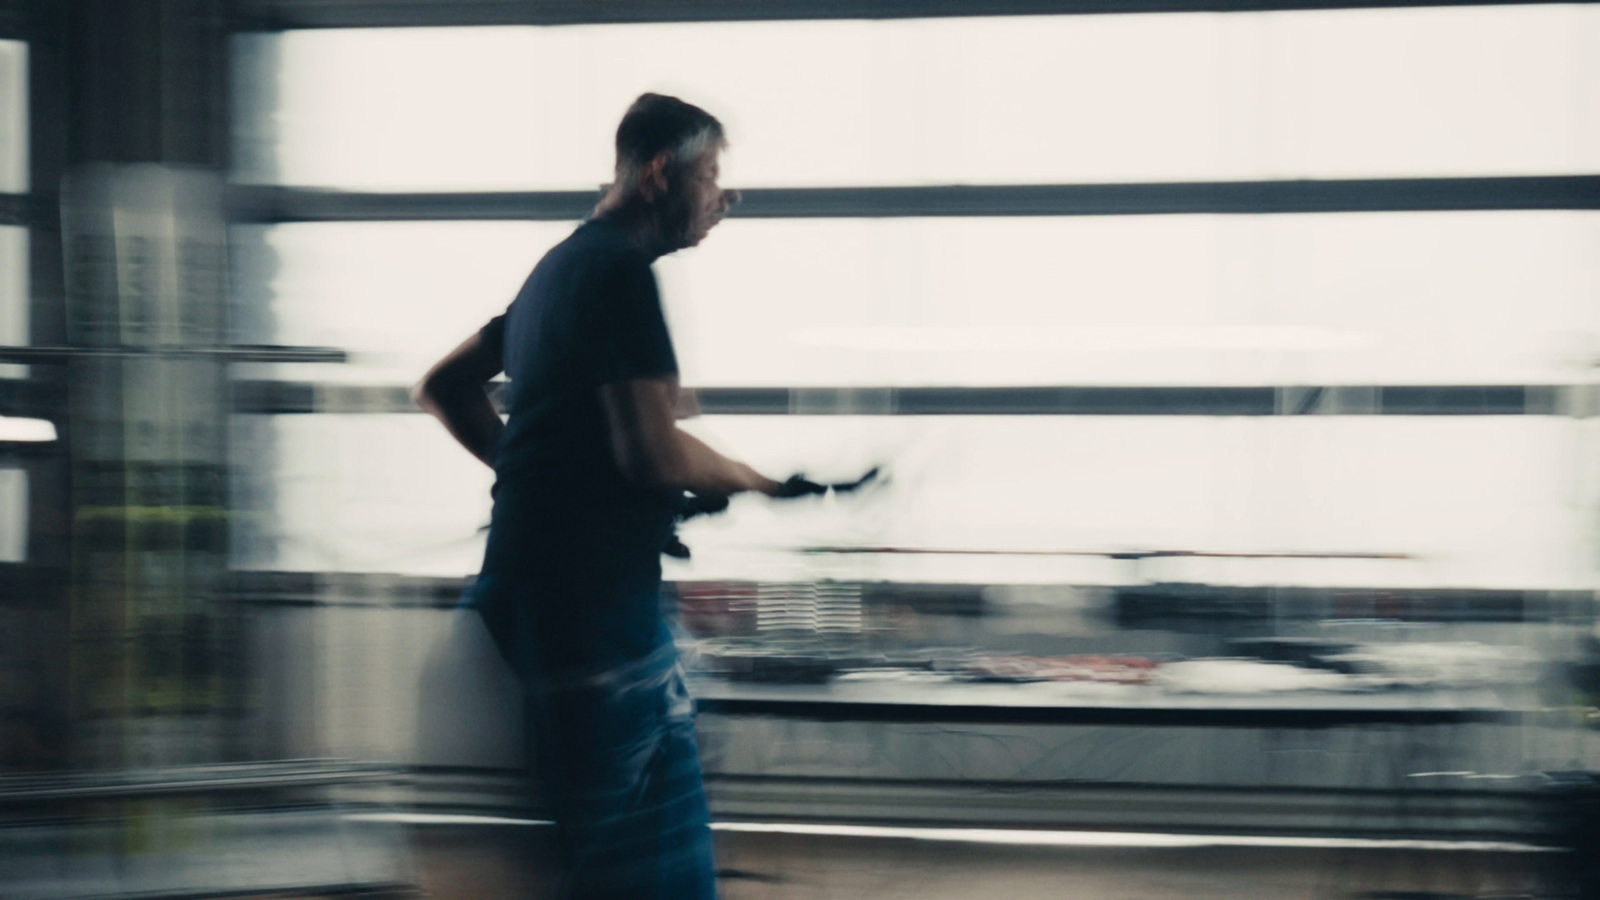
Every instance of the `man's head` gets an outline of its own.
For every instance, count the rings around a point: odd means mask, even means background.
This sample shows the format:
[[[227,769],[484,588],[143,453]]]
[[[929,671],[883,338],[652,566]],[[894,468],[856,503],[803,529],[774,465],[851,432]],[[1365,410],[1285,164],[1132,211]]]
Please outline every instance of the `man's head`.
[[[719,174],[718,155],[727,142],[721,123],[708,112],[674,97],[646,92],[634,102],[623,117],[616,134],[616,181],[603,206],[641,205],[648,208],[667,252],[697,245],[721,219],[736,197],[721,190],[717,182]]]

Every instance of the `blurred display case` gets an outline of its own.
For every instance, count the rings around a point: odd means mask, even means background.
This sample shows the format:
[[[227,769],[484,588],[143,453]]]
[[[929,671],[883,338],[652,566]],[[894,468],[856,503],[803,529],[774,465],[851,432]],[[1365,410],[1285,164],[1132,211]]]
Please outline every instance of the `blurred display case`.
[[[714,795],[729,812],[851,817],[887,821],[970,821],[1074,827],[1248,828],[1309,833],[1536,835],[1548,830],[1549,772],[1594,766],[1592,601],[1583,592],[1257,588],[1171,583],[1112,586],[987,586],[935,584],[680,582],[675,593],[699,701],[707,767]]]

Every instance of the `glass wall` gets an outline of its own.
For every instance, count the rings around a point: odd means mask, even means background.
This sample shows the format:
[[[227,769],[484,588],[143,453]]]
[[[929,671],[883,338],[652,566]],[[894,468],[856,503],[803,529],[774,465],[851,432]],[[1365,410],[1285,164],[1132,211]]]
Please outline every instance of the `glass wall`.
[[[249,115],[238,120],[238,181],[359,191],[591,190],[607,180],[616,118],[641,90],[674,91],[722,115],[732,136],[724,183],[753,188],[1338,178],[1382,179],[1591,173],[1600,159],[1600,8],[1516,6],[1240,13],[295,31],[235,38]],[[1599,215],[1562,209],[1429,212],[881,218],[731,219],[704,245],[656,265],[687,385],[723,388],[872,388],[1581,385],[1600,356]],[[696,561],[673,569],[682,578],[760,577],[1102,583],[1157,578],[1236,584],[1569,587],[1587,583],[1579,426],[1554,417],[865,416],[710,416],[694,426],[727,451],[774,469],[838,475],[885,463],[893,482],[852,501],[801,509],[740,502],[727,517],[691,526]],[[532,265],[576,222],[445,221],[249,224],[234,227],[235,337],[243,342],[343,347],[350,363],[252,368],[252,376],[397,389],[509,303]],[[246,431],[278,448],[263,460],[266,491],[241,563],[262,568],[466,575],[476,567],[488,476],[424,417],[359,415],[263,418]],[[1406,560],[1194,559],[1138,568],[1094,556],[1007,556],[994,550],[1113,552],[1130,548],[1284,553],[1379,552]],[[976,553],[838,557],[795,550],[850,545]]]
[[[1600,244],[1600,215],[1584,211],[1121,217],[729,220],[700,248],[664,258],[656,265],[686,383],[703,386],[1263,385],[1345,383],[1486,384],[1570,383],[1600,357],[1600,279],[1591,248]],[[299,376],[403,384],[509,303],[534,263],[576,224],[553,222],[341,222],[238,228],[236,260],[242,271],[266,273],[270,300],[241,326],[249,342],[336,346],[357,353],[351,365],[299,372]]]
[[[726,120],[737,152],[726,161],[727,182],[743,187],[1097,182],[1543,174],[1591,172],[1600,164],[1600,76],[1592,51],[1600,30],[1600,12],[1588,6],[1518,6],[1294,12],[569,26],[559,27],[303,31],[270,38],[277,67],[265,76],[277,103],[258,139],[273,148],[240,174],[249,180],[370,190],[590,189],[608,180],[615,119],[638,92],[656,90],[694,98]]]
[[[19,41],[0,40],[0,193],[26,193],[29,189],[28,94],[28,44]]]

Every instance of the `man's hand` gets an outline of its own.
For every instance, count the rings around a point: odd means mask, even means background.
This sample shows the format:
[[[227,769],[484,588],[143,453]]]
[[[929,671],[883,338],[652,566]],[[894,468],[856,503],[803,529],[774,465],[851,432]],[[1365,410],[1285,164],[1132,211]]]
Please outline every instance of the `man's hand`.
[[[775,491],[769,493],[773,498],[788,499],[806,496],[826,494],[829,490],[828,486],[810,481],[801,474],[794,474],[779,485]]]
[[[832,484],[823,484],[811,481],[798,473],[779,483],[760,475],[753,469],[741,463],[734,463],[736,467],[746,471],[746,477],[758,482],[759,486],[751,488],[778,499],[790,499],[799,497],[824,495],[830,492],[849,493],[877,479],[881,470],[876,466],[855,481]],[[696,516],[723,512],[728,507],[730,498],[727,494],[685,491],[679,499],[675,519],[680,524]],[[671,557],[683,560],[691,559],[691,552],[674,530],[661,552]]]
[[[830,492],[839,493],[851,493],[879,478],[880,469],[875,466],[855,481],[828,484],[824,484],[811,481],[801,474],[794,474],[779,485],[776,491],[768,492],[770,496],[786,499],[806,496],[826,494]]]
[[[685,492],[681,501],[677,517],[679,521],[684,521],[699,515],[707,515],[722,512],[728,508],[731,499],[726,495],[716,494],[698,494]]]

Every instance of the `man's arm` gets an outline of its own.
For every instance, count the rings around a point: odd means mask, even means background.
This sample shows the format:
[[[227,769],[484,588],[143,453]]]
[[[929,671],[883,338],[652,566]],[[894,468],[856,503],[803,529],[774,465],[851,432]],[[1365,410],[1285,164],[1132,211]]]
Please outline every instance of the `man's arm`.
[[[783,486],[743,463],[729,459],[677,427],[674,416],[679,407],[680,389],[677,375],[629,379],[600,388],[616,461],[626,477],[636,482],[704,494],[732,495],[746,490],[774,494]]]
[[[695,418],[701,415],[701,409],[696,392],[692,389],[679,387],[674,410],[676,420],[682,420]]]
[[[440,421],[454,438],[473,455],[492,468],[495,454],[504,426],[487,393],[486,384],[503,370],[501,348],[495,343],[485,340],[481,332],[474,334],[433,366],[411,392],[412,401]]]

